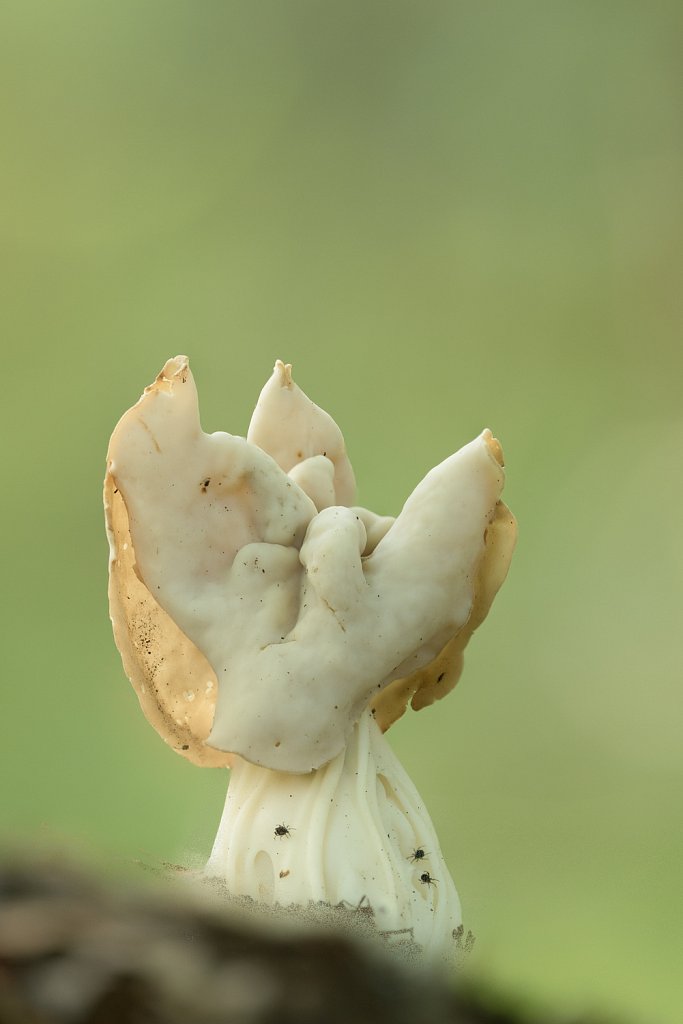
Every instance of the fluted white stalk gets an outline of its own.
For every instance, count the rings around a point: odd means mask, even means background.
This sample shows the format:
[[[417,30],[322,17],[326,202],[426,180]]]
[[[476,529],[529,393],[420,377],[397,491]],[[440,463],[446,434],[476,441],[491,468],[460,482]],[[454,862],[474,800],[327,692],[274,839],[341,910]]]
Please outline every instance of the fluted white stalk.
[[[344,907],[370,906],[376,927],[392,942],[414,941],[431,959],[446,956],[454,949],[453,930],[462,923],[460,902],[431,821],[418,792],[368,711],[358,721],[344,750],[320,769],[305,775],[274,771],[237,758],[233,766],[225,807],[206,873],[225,882],[231,894],[248,896],[266,905],[303,906],[320,903]]]

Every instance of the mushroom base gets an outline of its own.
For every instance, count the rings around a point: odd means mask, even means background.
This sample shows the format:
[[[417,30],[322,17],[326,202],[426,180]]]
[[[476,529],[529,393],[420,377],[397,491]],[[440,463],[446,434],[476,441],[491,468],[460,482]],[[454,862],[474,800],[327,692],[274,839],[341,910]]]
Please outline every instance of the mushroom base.
[[[232,895],[249,897],[264,905],[308,907],[319,904],[371,911],[376,928],[391,944],[407,945],[431,960],[454,959],[462,919],[458,895],[441,853],[433,825],[416,790],[368,710],[355,727],[345,750],[322,768],[304,776],[270,770],[237,758],[233,767],[223,816],[205,874],[222,880]]]

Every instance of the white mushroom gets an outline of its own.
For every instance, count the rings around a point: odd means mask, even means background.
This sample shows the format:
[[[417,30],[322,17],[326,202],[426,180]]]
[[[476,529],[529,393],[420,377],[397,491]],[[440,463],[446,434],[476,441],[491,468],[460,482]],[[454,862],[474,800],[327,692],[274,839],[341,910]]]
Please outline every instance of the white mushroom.
[[[221,875],[232,891],[272,902],[304,904],[310,900],[351,904],[367,897],[381,931],[409,931],[422,947],[443,952],[460,920],[459,902],[426,811],[381,734],[411,703],[417,710],[450,691],[460,675],[464,645],[484,616],[507,571],[515,536],[514,520],[499,500],[503,484],[502,452],[488,430],[431,471],[410,496],[397,520],[349,507],[356,491],[340,428],[292,382],[291,366],[278,362],[259,399],[246,440],[225,433],[205,434],[200,427],[195,386],[185,356],[172,359],[117,425],[110,444],[105,492],[111,549],[111,608],[117,642],[146,714],[166,739],[197,763],[231,763],[232,776],[223,820],[207,871]],[[411,856],[417,847],[430,850],[426,883]]]

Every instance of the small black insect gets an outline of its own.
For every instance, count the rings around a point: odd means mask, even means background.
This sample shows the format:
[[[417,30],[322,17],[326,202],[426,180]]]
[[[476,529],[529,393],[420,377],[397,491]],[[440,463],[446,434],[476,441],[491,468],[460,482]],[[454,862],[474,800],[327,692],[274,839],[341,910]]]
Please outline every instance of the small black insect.
[[[412,854],[409,858],[412,863],[417,862],[416,861],[424,859],[427,855],[425,851],[422,847],[418,847],[418,848],[414,850]]]
[[[426,885],[430,886],[436,884],[437,880],[431,876],[429,872],[425,871],[420,876],[420,882]]]
[[[275,827],[274,832],[274,836],[280,838],[287,837],[291,836],[293,829],[289,827],[284,824],[280,824]]]

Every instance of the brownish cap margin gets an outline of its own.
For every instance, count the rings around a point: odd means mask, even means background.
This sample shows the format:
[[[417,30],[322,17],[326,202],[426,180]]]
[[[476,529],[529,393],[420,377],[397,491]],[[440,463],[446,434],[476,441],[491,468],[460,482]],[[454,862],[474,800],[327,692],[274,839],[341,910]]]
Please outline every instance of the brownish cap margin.
[[[143,712],[150,723],[169,746],[196,765],[207,767],[229,767],[234,756],[204,744],[213,722],[217,691],[216,677],[208,661],[159,605],[138,575],[130,533],[127,509],[114,477],[108,467],[104,485],[105,516],[111,551],[109,574],[109,605],[115,640],[127,675],[138,697]]]
[[[454,689],[461,675],[464,664],[464,650],[472,634],[485,618],[498,591],[506,577],[517,537],[517,529],[515,517],[503,502],[499,501],[495,507],[492,518],[485,533],[485,546],[478,567],[474,585],[474,599],[468,620],[430,663],[407,677],[393,681],[378,696],[372,705],[373,714],[383,732],[404,714],[409,702],[414,710],[419,710],[444,697]],[[499,451],[492,452],[502,466],[502,450],[496,441]]]

